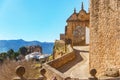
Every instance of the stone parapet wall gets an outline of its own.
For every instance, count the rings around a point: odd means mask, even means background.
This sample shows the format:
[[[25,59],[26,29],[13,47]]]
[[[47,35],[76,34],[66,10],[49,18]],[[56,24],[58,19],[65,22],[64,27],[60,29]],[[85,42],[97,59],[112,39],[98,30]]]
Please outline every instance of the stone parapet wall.
[[[58,68],[62,66],[68,62],[73,60],[75,58],[75,54],[74,51],[70,53],[68,53],[66,54],[61,57],[54,60],[48,63],[49,65],[55,68]]]
[[[65,54],[61,57],[49,62],[44,64],[43,67],[46,71],[46,72],[45,76],[50,79],[47,80],[52,80],[53,77],[55,77],[59,80],[64,80],[65,79],[65,75],[64,75],[59,71],[56,69],[58,68],[73,60],[75,59],[75,54],[72,48],[69,46],[68,48],[70,52]],[[72,49],[72,50],[71,51],[71,49]]]
[[[103,75],[104,75],[107,69],[112,68],[116,68],[120,69],[120,0],[90,0],[90,69],[96,68],[94,69],[96,69],[98,73],[97,74],[98,76]]]
[[[47,79],[47,80],[51,80],[55,77],[59,80],[64,80],[65,76],[60,72],[54,68],[47,64],[44,64],[43,67],[46,71],[45,77],[46,75]]]

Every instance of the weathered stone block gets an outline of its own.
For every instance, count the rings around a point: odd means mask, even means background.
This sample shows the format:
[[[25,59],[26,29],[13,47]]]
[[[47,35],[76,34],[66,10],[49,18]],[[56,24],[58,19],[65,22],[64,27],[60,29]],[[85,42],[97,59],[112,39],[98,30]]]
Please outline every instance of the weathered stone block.
[[[105,75],[109,77],[118,77],[119,75],[119,69],[111,68],[109,70],[108,68]]]

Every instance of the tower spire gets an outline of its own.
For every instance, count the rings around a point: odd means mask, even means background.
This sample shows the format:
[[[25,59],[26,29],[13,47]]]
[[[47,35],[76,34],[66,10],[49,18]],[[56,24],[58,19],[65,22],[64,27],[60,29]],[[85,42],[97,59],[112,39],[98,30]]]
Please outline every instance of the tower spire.
[[[74,8],[74,13],[76,13],[76,8]]]
[[[84,7],[83,2],[82,3],[81,8],[83,11]]]

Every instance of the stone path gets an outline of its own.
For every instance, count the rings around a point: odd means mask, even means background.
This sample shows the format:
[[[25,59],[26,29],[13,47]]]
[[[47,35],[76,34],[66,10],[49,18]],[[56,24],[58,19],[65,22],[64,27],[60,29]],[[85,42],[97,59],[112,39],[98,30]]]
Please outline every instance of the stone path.
[[[76,55],[76,59],[66,64],[58,69],[58,70],[64,74],[65,75],[72,78],[87,79],[88,79],[89,75],[89,46],[78,46],[74,47],[74,48]]]

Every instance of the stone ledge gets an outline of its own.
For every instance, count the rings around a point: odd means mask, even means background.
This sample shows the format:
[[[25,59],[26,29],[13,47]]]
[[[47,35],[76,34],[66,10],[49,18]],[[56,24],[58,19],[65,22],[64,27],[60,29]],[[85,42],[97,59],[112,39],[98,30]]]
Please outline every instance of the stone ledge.
[[[70,50],[71,52],[65,54],[61,57],[47,63],[43,64],[43,68],[47,71],[46,72],[45,76],[50,79],[47,80],[50,80],[54,78],[52,77],[55,77],[59,80],[63,80],[67,77],[66,76],[62,74],[62,73],[57,70],[56,69],[62,66],[71,61],[75,59],[75,52],[72,50],[74,49]],[[70,47],[69,47],[70,49],[72,48]]]
[[[48,63],[47,64],[55,68],[58,68],[62,66],[68,62],[73,60],[75,58],[75,54],[74,51],[70,53],[68,53],[59,58],[52,61]]]

